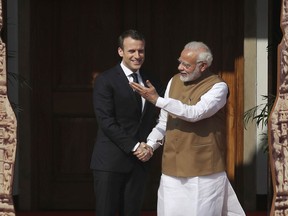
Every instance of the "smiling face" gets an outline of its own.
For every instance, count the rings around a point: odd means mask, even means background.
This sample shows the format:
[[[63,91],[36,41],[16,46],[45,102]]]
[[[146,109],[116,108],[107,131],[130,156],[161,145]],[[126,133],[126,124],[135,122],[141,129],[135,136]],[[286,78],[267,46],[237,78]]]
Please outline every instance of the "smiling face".
[[[204,62],[197,62],[198,53],[195,52],[195,51],[188,49],[184,49],[181,53],[181,54],[178,60],[179,62],[178,69],[180,73],[180,79],[184,82],[192,81],[195,80],[200,77],[202,72],[207,68],[205,67],[203,67]]]
[[[122,61],[124,65],[132,71],[135,72],[140,69],[145,59],[145,42],[141,40],[137,40],[130,38],[132,37],[128,37],[124,39],[123,44],[123,48],[118,47],[118,53],[121,58],[122,56]]]

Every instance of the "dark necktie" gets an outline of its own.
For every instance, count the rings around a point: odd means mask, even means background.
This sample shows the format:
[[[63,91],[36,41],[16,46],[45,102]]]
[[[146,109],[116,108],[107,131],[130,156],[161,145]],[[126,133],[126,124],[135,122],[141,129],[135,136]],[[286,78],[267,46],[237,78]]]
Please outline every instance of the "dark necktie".
[[[142,110],[142,100],[140,94],[138,94],[135,90],[134,92],[135,96],[138,103],[138,107],[139,105],[141,112]],[[136,73],[132,73],[131,76],[133,77],[133,81],[137,83],[139,83],[138,79],[138,75]]]

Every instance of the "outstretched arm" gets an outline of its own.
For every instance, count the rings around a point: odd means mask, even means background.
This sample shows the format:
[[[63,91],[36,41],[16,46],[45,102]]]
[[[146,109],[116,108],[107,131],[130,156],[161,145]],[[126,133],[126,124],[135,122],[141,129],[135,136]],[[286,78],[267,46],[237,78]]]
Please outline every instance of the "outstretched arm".
[[[164,98],[160,97],[151,83],[147,82],[148,87],[142,87],[134,83],[130,83],[130,86],[134,89],[146,99],[148,100],[156,106],[166,111],[170,114],[172,114],[183,120],[191,122],[195,122],[209,117],[213,115],[218,111],[226,104],[228,91],[228,87],[225,82],[221,82],[217,83],[207,92],[202,96],[199,102],[194,105],[184,104],[180,100],[169,98],[167,90]],[[166,88],[170,90],[171,79]]]

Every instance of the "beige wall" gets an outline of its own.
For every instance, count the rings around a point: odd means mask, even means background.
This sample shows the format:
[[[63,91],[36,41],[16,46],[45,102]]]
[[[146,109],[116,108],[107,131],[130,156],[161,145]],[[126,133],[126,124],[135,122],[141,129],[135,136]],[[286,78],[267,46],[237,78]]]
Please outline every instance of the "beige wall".
[[[262,100],[262,95],[267,95],[267,90],[268,86],[267,79],[268,64],[267,62],[268,54],[266,50],[266,41],[268,41],[268,31],[267,33],[268,25],[268,21],[262,20],[268,18],[268,1],[266,0],[260,2],[260,0],[245,0],[245,29],[244,52],[244,111],[245,111],[261,103],[266,102]],[[267,157],[260,148],[260,128],[256,126],[255,122],[250,122],[244,131],[244,191],[245,208],[251,210],[256,209],[256,195],[260,193],[263,194],[267,188],[267,162]],[[259,4],[266,4],[264,7]]]

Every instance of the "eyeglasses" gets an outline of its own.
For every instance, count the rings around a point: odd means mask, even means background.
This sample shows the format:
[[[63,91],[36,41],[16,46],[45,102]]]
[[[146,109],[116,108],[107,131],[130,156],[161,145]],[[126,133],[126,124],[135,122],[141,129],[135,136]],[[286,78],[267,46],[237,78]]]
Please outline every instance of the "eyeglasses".
[[[191,66],[192,68],[192,65],[188,63],[184,62],[179,59],[177,59],[177,60],[179,64],[180,65],[182,65],[187,71]],[[202,61],[198,61],[200,62],[196,62],[195,64],[202,63],[204,62]]]

